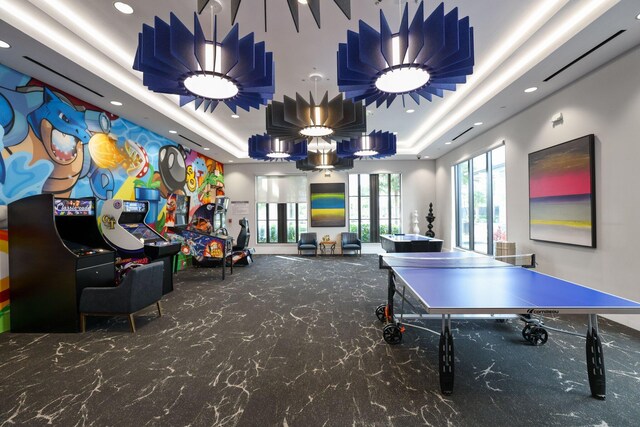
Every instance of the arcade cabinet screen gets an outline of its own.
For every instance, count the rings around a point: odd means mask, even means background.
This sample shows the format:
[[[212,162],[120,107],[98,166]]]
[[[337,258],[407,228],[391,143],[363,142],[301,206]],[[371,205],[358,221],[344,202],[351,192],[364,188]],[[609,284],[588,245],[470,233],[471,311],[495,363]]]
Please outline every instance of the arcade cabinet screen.
[[[147,209],[146,202],[138,201],[124,201],[124,212],[128,212],[145,213],[147,212]]]
[[[54,199],[54,212],[56,216],[94,216],[95,212],[94,201],[90,199]]]
[[[157,234],[147,226],[143,224],[121,224],[126,230],[140,240],[140,239],[145,243],[153,242],[157,241],[161,241],[164,239]]]

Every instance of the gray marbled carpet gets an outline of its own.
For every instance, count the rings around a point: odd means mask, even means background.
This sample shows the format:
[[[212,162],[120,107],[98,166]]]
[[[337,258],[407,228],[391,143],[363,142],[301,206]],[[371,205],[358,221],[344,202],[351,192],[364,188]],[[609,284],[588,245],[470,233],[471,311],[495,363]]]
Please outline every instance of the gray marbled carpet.
[[[0,425],[113,426],[320,426],[505,425],[614,426],[637,425],[640,418],[640,333],[604,320],[600,322],[607,372],[607,401],[591,399],[586,374],[584,339],[551,332],[548,344],[536,348],[523,342],[520,322],[498,323],[494,321],[454,322],[456,375],[454,395],[445,397],[440,394],[437,371],[437,335],[413,329],[407,331],[400,346],[389,346],[382,340],[381,326],[373,311],[386,297],[386,273],[377,269],[376,255],[357,257],[256,256],[254,265],[237,269],[222,282],[218,270],[194,269],[177,273],[175,291],[163,299],[165,315],[158,319],[153,306],[137,315],[138,333],[130,334],[125,319],[89,318],[86,334],[0,334]],[[549,324],[583,332],[587,316],[548,320]],[[427,326],[439,331],[439,320]]]

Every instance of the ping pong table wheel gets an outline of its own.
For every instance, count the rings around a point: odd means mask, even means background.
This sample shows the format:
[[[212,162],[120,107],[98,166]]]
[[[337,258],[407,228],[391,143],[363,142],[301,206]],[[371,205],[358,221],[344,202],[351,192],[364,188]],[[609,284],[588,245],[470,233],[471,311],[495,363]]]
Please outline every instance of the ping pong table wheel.
[[[395,324],[387,324],[383,329],[383,337],[385,341],[389,344],[393,345],[398,344],[402,341],[402,334],[401,330],[399,326]]]
[[[384,322],[386,319],[385,310],[386,312],[386,304],[381,304],[376,308],[375,313],[379,321]]]
[[[531,331],[530,336],[530,341],[534,346],[543,345],[547,342],[548,338],[548,334],[547,331],[543,328],[534,326]]]
[[[525,340],[535,346],[543,345],[547,342],[548,338],[548,332],[543,328],[533,325],[528,324],[522,329],[522,334]]]

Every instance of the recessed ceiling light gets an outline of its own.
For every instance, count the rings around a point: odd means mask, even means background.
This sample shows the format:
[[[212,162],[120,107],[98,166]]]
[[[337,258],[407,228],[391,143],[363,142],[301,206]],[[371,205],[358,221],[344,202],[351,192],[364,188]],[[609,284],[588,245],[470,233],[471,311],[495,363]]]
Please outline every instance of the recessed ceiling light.
[[[423,158],[427,159],[431,157],[427,155],[428,156],[423,156]]]
[[[230,163],[231,163],[235,162],[232,160],[227,161]]]
[[[406,113],[410,114],[415,112],[415,109],[406,109]]]
[[[123,104],[122,102],[116,101],[111,101],[110,103],[115,106],[122,106]]]
[[[0,48],[2,48],[7,49],[11,47],[10,44],[2,40],[0,40]]]
[[[393,132],[394,135],[398,135],[398,132]]]
[[[306,4],[308,3],[307,0],[298,0],[298,3],[302,4]]]
[[[231,117],[235,119],[238,119],[240,116],[236,114],[232,114]]]
[[[531,87],[524,90],[525,93],[530,93],[535,91],[539,88],[535,87]]]
[[[447,141],[449,142],[445,142],[445,145],[451,145],[452,143],[452,141]]]
[[[208,147],[204,147],[205,152],[206,151],[209,151],[211,149]]]
[[[639,13],[636,17],[637,20],[640,20],[640,15]]]
[[[476,122],[475,121],[474,126],[479,126],[483,125],[483,122]]]
[[[132,7],[126,3],[118,1],[114,3],[114,7],[120,12],[127,15],[132,14],[133,14],[134,11]]]
[[[169,130],[169,133],[173,134],[177,134],[177,131],[173,130]]]

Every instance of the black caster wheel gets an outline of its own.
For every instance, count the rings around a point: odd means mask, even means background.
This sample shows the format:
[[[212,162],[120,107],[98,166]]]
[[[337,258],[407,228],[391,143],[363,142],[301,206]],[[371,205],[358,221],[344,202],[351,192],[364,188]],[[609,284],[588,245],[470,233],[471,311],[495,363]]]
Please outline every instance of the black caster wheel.
[[[548,338],[548,334],[546,330],[544,328],[538,327],[533,327],[530,334],[530,340],[529,340],[534,346],[543,345],[547,342]]]
[[[383,337],[385,341],[389,344],[394,345],[399,344],[402,340],[402,333],[399,326],[394,324],[387,324],[383,329]]]
[[[386,319],[386,314],[385,316],[386,308],[386,304],[382,304],[378,306],[375,311],[375,314],[379,321],[384,322]]]
[[[526,324],[522,331],[522,335],[525,340],[529,342],[531,342],[531,331],[533,327],[532,325],[528,324]]]

